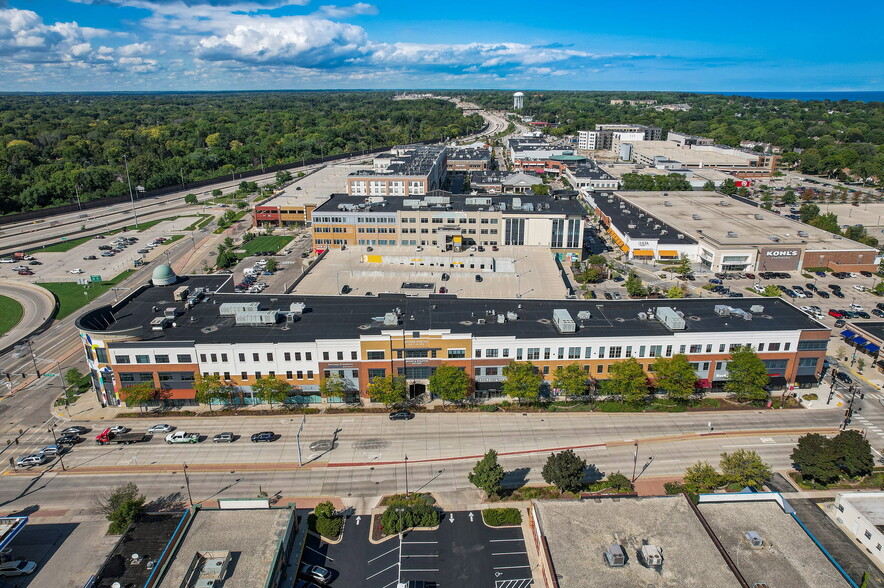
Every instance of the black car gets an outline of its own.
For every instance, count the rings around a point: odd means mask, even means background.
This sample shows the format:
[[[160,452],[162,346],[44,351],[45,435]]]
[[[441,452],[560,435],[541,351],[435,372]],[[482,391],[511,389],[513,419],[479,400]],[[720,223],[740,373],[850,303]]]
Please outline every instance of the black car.
[[[830,298],[830,294],[827,292],[820,290],[819,290],[815,293],[820,297],[826,299]]]
[[[482,282],[483,280],[482,276],[478,274],[476,274],[475,277],[475,282]]]
[[[68,434],[58,437],[56,441],[57,444],[66,445],[74,445],[83,441],[83,438],[75,434]]]
[[[253,434],[250,438],[251,442],[270,442],[274,441],[276,437],[275,433],[268,431]]]
[[[90,429],[80,426],[72,426],[62,430],[61,433],[63,435],[78,435],[87,433]]]
[[[877,308],[875,308],[871,310],[872,314],[878,317],[884,318],[884,311],[881,310]]]
[[[840,381],[848,385],[853,383],[852,379],[844,372],[840,371],[833,371],[833,375]]]
[[[871,317],[869,314],[864,311],[856,311],[856,315],[857,314],[859,318],[866,319],[870,319]]]
[[[840,290],[834,290],[832,294],[837,297],[842,299],[846,297],[845,296]]]
[[[608,300],[613,300],[613,296],[612,296],[611,292],[604,292],[604,298]]]
[[[415,415],[409,411],[404,410],[390,413],[389,418],[391,420],[408,420],[413,419]]]
[[[859,272],[862,276],[869,277],[873,277],[873,275],[871,272],[867,271],[861,271]]]
[[[844,327],[847,323],[842,319],[837,319],[834,324],[835,327],[838,328]],[[882,313],[882,316],[884,316],[884,313]]]

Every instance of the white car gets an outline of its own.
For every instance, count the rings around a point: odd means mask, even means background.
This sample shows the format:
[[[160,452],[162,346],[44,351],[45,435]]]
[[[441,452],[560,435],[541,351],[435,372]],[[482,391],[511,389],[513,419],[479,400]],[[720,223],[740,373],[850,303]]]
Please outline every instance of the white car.
[[[80,274],[84,273],[82,269],[78,268],[74,268],[76,269],[69,270],[69,273],[74,274]]]
[[[758,284],[754,284],[753,287],[754,291],[760,294],[764,293],[765,289],[765,287]]]
[[[124,426],[120,425],[114,425],[109,428],[109,429],[114,435],[121,434],[128,432],[130,429]]]
[[[0,563],[0,576],[18,576],[31,574],[36,569],[37,565],[35,562],[24,560],[14,560]]]
[[[14,263],[15,261],[14,259],[10,258],[0,258],[0,263]]]
[[[809,314],[810,313],[811,313],[813,309],[809,306],[800,306],[799,309],[804,312]]]
[[[862,306],[858,304],[854,303],[851,303],[850,308],[852,311],[856,311],[861,312],[864,310]]]
[[[865,292],[867,289],[865,286],[857,284],[856,284],[852,287],[856,290],[861,292]]]
[[[157,433],[168,433],[172,431],[174,427],[168,424],[157,424],[148,428],[147,432],[152,434]]]

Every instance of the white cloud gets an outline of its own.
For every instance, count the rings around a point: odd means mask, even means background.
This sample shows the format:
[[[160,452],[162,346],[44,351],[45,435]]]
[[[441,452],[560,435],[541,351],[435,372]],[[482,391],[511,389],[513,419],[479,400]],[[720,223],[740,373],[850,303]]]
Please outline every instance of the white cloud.
[[[6,59],[26,63],[51,63],[67,61],[74,59],[86,59],[92,51],[89,39],[110,35],[108,31],[87,27],[82,27],[75,22],[46,24],[39,15],[32,11],[15,9],[1,9],[0,14],[0,52]]]
[[[359,15],[374,15],[378,13],[377,7],[370,4],[361,2],[348,6],[344,6],[328,5],[320,7],[316,14],[332,18],[346,18]]]

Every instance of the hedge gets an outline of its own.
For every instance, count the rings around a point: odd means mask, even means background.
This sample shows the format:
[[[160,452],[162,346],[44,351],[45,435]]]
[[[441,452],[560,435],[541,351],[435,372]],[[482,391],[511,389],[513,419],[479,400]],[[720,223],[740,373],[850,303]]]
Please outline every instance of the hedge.
[[[522,516],[520,510],[516,508],[494,508],[482,510],[483,521],[490,526],[515,525],[520,525],[522,521]]]

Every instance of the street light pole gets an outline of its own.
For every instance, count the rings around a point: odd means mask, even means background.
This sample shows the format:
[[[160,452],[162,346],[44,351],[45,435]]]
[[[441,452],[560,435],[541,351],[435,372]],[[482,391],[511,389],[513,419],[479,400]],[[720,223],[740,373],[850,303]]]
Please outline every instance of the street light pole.
[[[406,454],[405,459],[405,489],[406,499],[409,495],[408,484],[408,458]]]
[[[186,463],[184,463],[183,466],[185,481],[188,497],[190,507],[193,507],[193,502],[190,488],[189,483],[188,471],[188,467]]]
[[[134,196],[129,172],[127,156],[125,153],[123,156],[127,179],[127,181],[130,198],[132,205],[133,216],[136,229],[138,226],[138,222]]]

